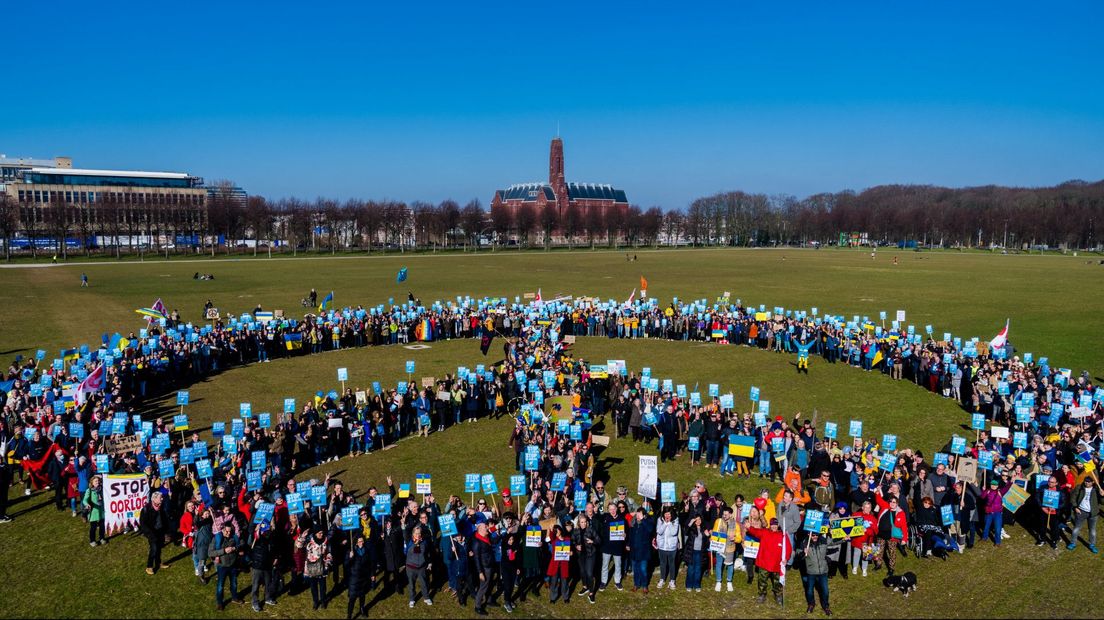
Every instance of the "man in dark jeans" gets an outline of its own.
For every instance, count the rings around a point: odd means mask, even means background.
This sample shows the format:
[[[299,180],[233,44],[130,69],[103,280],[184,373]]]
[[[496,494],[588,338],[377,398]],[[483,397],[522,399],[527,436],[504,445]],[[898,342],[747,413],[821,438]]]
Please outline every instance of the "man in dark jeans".
[[[146,537],[149,547],[146,571],[147,575],[154,575],[156,568],[165,569],[169,566],[163,563],[161,557],[162,549],[166,541],[166,537],[170,529],[170,520],[164,505],[163,495],[159,492],[154,492],[147,503],[142,509],[139,516],[139,531]]]
[[[492,583],[495,572],[495,559],[493,545],[486,523],[480,523],[477,527],[473,542],[472,549],[478,582],[478,587],[475,598],[475,612],[479,615],[486,615],[486,606],[489,592],[493,589]]]
[[[265,591],[265,605],[276,605],[274,586],[274,579],[275,559],[272,547],[272,533],[267,524],[256,524],[254,532],[254,540],[250,552],[251,570],[251,584],[252,606],[254,611],[260,612],[261,608],[258,594],[262,584]]]
[[[224,523],[219,533],[214,536],[209,548],[209,555],[215,564],[217,577],[216,586],[216,600],[217,610],[221,611],[225,608],[224,595],[225,584],[229,578],[230,585],[230,596],[233,601],[240,604],[244,602],[238,595],[238,585],[237,580],[238,570],[237,566],[238,558],[241,553],[239,539],[233,532],[232,526],[228,523]]]

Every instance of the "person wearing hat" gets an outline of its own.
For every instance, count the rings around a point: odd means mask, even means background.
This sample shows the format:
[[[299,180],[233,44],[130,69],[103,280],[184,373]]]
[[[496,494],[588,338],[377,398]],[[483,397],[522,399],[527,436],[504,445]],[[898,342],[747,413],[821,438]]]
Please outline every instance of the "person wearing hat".
[[[747,533],[759,539],[759,551],[756,560],[756,566],[758,570],[758,597],[757,602],[761,603],[765,602],[769,582],[775,602],[781,605],[783,588],[780,578],[783,567],[789,560],[793,550],[785,533],[780,530],[778,519],[772,518],[769,522],[768,528],[749,528]]]
[[[984,521],[981,539],[988,540],[990,527],[994,527],[994,543],[998,548],[1001,544],[1003,525],[1003,497],[1010,487],[1010,483],[1002,488],[1000,479],[995,476],[988,482],[988,488],[981,493],[981,501],[984,507]]]

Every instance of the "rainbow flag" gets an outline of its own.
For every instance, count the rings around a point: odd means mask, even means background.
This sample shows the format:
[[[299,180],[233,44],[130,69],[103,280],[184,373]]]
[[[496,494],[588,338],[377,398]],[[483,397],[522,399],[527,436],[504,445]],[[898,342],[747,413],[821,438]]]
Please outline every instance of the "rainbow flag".
[[[433,338],[432,325],[429,320],[423,319],[415,326],[415,334],[417,339],[423,341],[431,341]]]

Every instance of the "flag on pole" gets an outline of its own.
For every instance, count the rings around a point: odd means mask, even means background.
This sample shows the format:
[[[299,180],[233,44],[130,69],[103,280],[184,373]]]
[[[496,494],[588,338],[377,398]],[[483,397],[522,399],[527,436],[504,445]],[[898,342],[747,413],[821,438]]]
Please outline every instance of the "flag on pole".
[[[487,355],[490,347],[495,335],[493,331],[485,330],[482,336],[480,347],[481,353],[485,356]]]
[[[150,308],[151,309],[159,313],[163,316],[167,317],[167,309],[163,303],[161,298],[158,298]],[[147,323],[151,325],[155,322],[155,318],[151,316],[147,316]]]
[[[1009,328],[1010,320],[1006,318],[1006,326],[989,342],[992,349],[1002,349],[1006,345]]]
[[[539,287],[534,300],[535,304],[539,304],[543,303],[542,297],[541,294],[541,290]]]
[[[636,294],[636,289],[634,288],[628,299],[623,305],[626,308],[631,308]]]
[[[396,278],[396,282],[399,283],[404,282],[407,278],[407,274],[408,272],[406,267],[402,267],[399,271]]]
[[[318,310],[321,312],[326,310],[328,304],[332,303],[334,294],[332,290],[322,301],[319,306]]]
[[[87,393],[92,393],[102,391],[105,386],[105,374],[103,365],[101,364],[80,383],[77,388],[74,395],[74,399],[78,405],[82,405],[86,399],[84,395]]]
[[[647,289],[648,285],[646,280],[642,274],[640,280],[640,287],[642,299],[647,297]]]

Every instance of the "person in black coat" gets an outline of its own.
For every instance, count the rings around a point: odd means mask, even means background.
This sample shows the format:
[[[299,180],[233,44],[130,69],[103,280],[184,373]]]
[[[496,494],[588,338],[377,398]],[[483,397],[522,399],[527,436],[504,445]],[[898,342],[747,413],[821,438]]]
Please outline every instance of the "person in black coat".
[[[255,612],[261,610],[258,594],[261,587],[263,585],[266,597],[264,601],[266,605],[275,605],[274,574],[276,559],[273,547],[272,534],[270,527],[266,524],[259,524],[255,526],[253,542],[250,551],[252,605]]]
[[[354,616],[354,609],[360,614],[368,615],[365,606],[365,598],[370,588],[375,566],[375,552],[373,546],[366,541],[362,534],[357,536],[355,544],[349,554],[348,568],[346,577],[348,593],[347,618],[351,620]]]
[[[399,576],[402,569],[405,565],[404,543],[401,529],[393,517],[385,520],[382,535],[382,540],[384,564],[384,593],[388,592],[388,587],[401,594],[402,586]]]
[[[170,519],[164,504],[163,495],[159,492],[154,492],[141,510],[139,516],[139,532],[146,537],[149,547],[147,561],[146,574],[154,575],[156,568],[167,569],[168,565],[162,562],[161,553],[168,534],[171,530]]]

